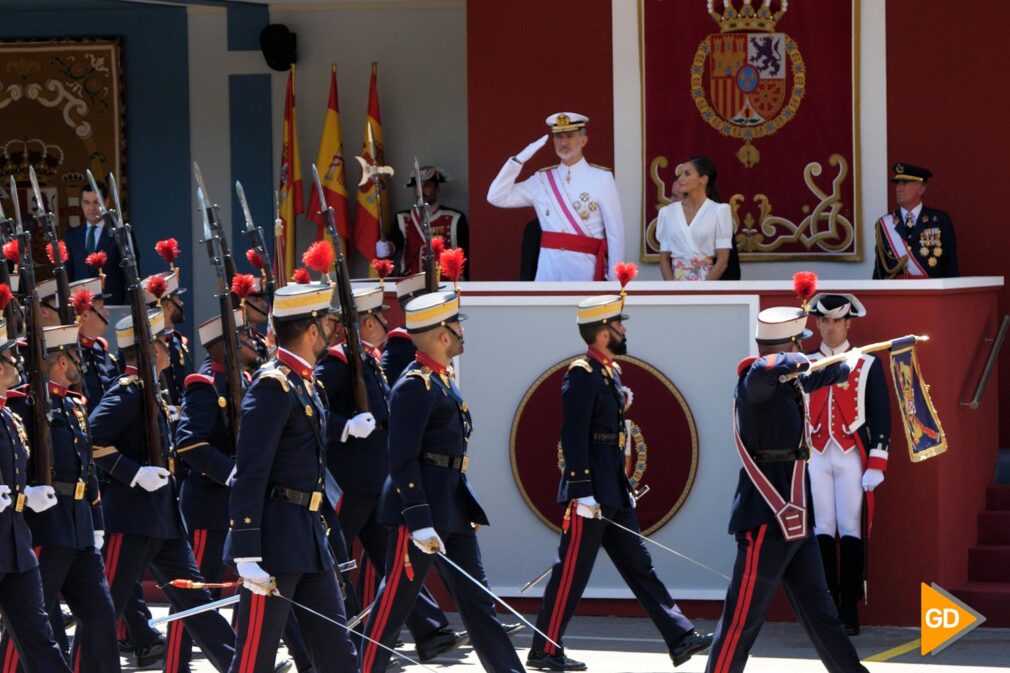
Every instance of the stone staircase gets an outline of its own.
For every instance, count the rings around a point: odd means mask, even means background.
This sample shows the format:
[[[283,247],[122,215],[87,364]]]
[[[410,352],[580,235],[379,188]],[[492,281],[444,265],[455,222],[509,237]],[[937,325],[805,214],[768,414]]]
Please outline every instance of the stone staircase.
[[[978,543],[969,550],[969,564],[968,583],[951,592],[987,618],[986,627],[1010,627],[1010,485],[998,484],[988,487],[986,495],[986,509],[978,514]]]

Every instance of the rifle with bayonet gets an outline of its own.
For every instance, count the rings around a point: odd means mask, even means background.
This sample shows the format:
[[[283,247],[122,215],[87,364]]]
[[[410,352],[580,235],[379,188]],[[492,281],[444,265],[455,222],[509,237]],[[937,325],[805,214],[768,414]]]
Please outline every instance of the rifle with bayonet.
[[[438,270],[432,242],[430,215],[430,206],[424,199],[421,176],[417,158],[415,156],[414,163],[415,203],[414,208],[416,215],[420,220],[423,237],[423,242],[425,285],[427,292],[434,292],[438,290]]]
[[[364,413],[370,410],[369,401],[364,379],[365,360],[367,356],[362,346],[358,314],[354,303],[349,271],[342,240],[338,233],[332,207],[328,206],[316,166],[312,164],[312,174],[324,217],[326,228],[336,252],[334,295],[339,301],[348,350],[354,403],[356,413]]]
[[[285,255],[280,252],[283,248],[284,224],[279,212],[279,194],[275,189],[274,194],[274,238],[275,262],[277,266],[275,277],[276,288],[284,287],[287,283],[288,276],[286,265]]]
[[[61,255],[54,216],[46,207],[42,197],[41,190],[33,167],[29,166],[29,177],[38,208],[36,218],[37,230],[41,232],[52,257],[54,277],[57,283],[58,311],[60,323],[66,325],[73,324],[75,319],[70,302],[69,281],[65,265]]]
[[[15,218],[15,233],[20,255],[20,281],[19,292],[25,300],[26,336],[29,348],[25,371],[29,386],[29,398],[34,407],[33,420],[33,447],[32,457],[37,485],[51,485],[53,478],[53,450],[50,426],[52,417],[48,385],[48,364],[41,310],[41,299],[37,291],[34,262],[31,249],[31,233],[24,228],[14,180],[12,175],[10,179]]]
[[[262,228],[254,225],[244,190],[240,182],[236,181],[235,186],[237,194],[244,216],[246,224],[246,232],[249,237],[251,248],[263,259],[262,274],[264,285],[264,291],[267,297],[268,306],[272,306],[276,283],[274,276],[271,257],[264,238]]]
[[[221,245],[221,253],[226,275],[226,281],[230,292],[231,283],[237,272],[234,260],[227,242],[218,213],[218,206],[211,201],[198,164],[194,160],[193,165],[194,176],[198,187],[203,192],[205,203],[200,207],[204,208],[206,217],[212,229],[218,237]]]
[[[19,303],[15,301],[10,301],[4,311],[4,317],[9,332],[16,335],[21,333],[23,326],[23,312]],[[7,218],[0,203],[0,247],[13,240],[14,224],[13,218]],[[10,273],[6,259],[0,257],[0,283],[7,285],[12,288]],[[18,195],[14,193],[10,196],[15,202],[15,208],[20,208],[16,201]]]
[[[197,187],[197,198],[203,217],[204,238],[211,264],[214,267],[218,283],[218,298],[222,324],[222,333],[230,412],[225,414],[226,425],[231,431],[233,440],[237,439],[241,420],[241,404],[243,396],[241,354],[235,319],[231,288],[227,276],[223,255],[224,246],[220,233],[213,230],[209,217],[211,209],[207,205],[206,198],[201,187]]]
[[[108,214],[113,236],[120,251],[121,263],[130,303],[134,333],[138,375],[140,379],[143,398],[145,432],[148,464],[157,467],[165,467],[165,458],[163,450],[163,439],[158,418],[163,411],[159,398],[159,374],[156,370],[156,356],[152,347],[155,343],[150,327],[144,290],[140,276],[131,233],[131,225],[125,221],[117,185],[114,176],[110,174],[108,180],[114,207],[113,211],[105,210],[104,199],[89,169],[88,176],[91,187],[97,198],[102,216]]]

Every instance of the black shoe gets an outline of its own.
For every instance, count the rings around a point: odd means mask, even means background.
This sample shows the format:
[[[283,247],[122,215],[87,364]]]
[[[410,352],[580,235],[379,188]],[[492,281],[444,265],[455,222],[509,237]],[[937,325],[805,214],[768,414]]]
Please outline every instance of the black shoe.
[[[514,623],[502,623],[502,627],[505,631],[507,635],[511,635],[523,629],[526,626],[520,622]]]
[[[61,611],[62,615],[63,625],[65,629],[73,627],[75,623],[75,618],[71,612],[64,610]]]
[[[118,645],[120,653],[133,653],[135,648],[134,644],[130,638],[126,638],[118,641]]]
[[[167,643],[163,638],[159,638],[146,647],[135,651],[136,657],[136,668],[145,668],[154,664],[163,659],[167,650]]]
[[[671,650],[670,655],[675,667],[679,666],[689,660],[693,654],[699,653],[709,649],[713,641],[713,634],[702,635],[692,630],[681,639],[675,647]]]
[[[424,662],[431,660],[440,655],[455,649],[468,640],[468,635],[466,631],[456,632],[448,628],[444,628],[436,632],[422,641],[415,644],[416,649],[419,661]]]
[[[845,633],[849,636],[856,636],[860,634],[860,626],[857,624],[844,624]]]
[[[551,655],[531,649],[527,658],[526,665],[531,668],[535,668],[540,670],[563,671],[581,671],[587,668],[586,664],[572,659],[563,654]]]
[[[290,660],[284,660],[277,664],[274,669],[274,673],[287,673],[293,669],[294,663]]]

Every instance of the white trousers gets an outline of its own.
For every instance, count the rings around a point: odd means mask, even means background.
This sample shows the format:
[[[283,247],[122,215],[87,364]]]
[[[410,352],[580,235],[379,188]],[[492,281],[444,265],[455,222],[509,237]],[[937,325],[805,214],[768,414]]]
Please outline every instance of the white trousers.
[[[861,537],[861,519],[863,498],[862,479],[863,469],[861,457],[857,447],[845,453],[836,442],[830,439],[823,454],[812,450],[809,462],[809,472],[814,509],[814,530],[816,535]]]

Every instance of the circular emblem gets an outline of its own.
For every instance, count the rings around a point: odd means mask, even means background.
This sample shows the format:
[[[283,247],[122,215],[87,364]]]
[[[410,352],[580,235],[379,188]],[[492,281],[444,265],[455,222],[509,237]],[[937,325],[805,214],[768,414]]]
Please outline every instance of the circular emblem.
[[[626,427],[622,435],[624,452],[626,473],[633,488],[639,492],[647,485],[650,491],[636,503],[639,522],[644,533],[648,534],[664,526],[683,505],[695,479],[698,460],[697,433],[692,413],[680,392],[666,376],[644,360],[622,355],[617,360],[622,370],[621,383],[633,392],[633,401],[625,413]],[[513,419],[509,445],[513,478],[527,505],[545,525],[559,532],[565,508],[556,502],[559,482],[564,459],[559,440],[562,421],[561,387],[565,375],[573,359],[569,358],[552,366],[537,378],[523,397]]]

